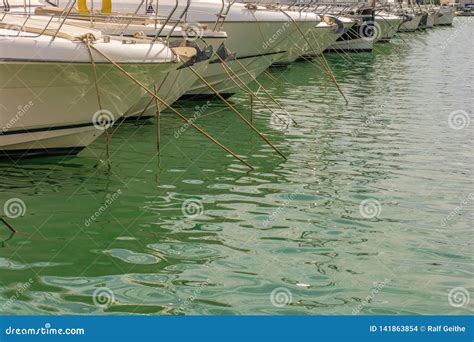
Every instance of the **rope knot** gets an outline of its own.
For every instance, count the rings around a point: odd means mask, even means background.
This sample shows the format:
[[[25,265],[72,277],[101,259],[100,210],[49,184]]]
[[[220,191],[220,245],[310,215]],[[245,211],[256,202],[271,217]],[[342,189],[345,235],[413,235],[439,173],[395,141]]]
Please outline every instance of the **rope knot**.
[[[93,33],[87,33],[81,36],[80,35],[80,40],[85,43],[90,43],[96,41],[96,38]]]

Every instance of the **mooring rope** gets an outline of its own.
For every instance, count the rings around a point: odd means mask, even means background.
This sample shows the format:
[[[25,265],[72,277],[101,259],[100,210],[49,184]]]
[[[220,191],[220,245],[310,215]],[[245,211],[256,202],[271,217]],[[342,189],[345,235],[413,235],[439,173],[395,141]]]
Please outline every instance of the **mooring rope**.
[[[233,106],[208,82],[200,75],[196,72],[192,66],[189,66],[190,70],[192,70],[194,74],[198,76],[198,77],[210,90],[214,92],[219,99],[223,102],[248,126],[258,135],[274,150],[284,159],[287,160],[287,157],[267,138],[251,123]]]
[[[349,103],[346,97],[337,81],[337,80],[330,67],[326,59],[323,54],[322,58],[327,68],[325,71],[327,74],[332,80],[339,92],[342,96],[344,99],[346,103],[347,106]],[[287,16],[289,20],[293,23],[302,37],[306,42],[307,45],[308,43],[308,47],[312,48],[304,33],[301,30],[301,29],[294,19],[282,9],[280,11],[285,15]],[[314,49],[312,49],[314,54],[315,53]]]
[[[108,61],[144,90],[151,96],[161,103],[168,109],[179,117],[200,133],[210,140],[226,152],[231,155],[242,163],[248,167],[253,170],[255,168],[247,162],[236,154],[213,137],[176,110],[169,105],[162,99],[144,85],[120,66],[104,53],[97,48],[90,44],[90,48],[92,49]]]
[[[85,44],[88,50],[93,71],[94,81],[96,93],[99,109],[99,113],[103,113],[102,100],[101,102],[100,90],[98,82],[98,78],[97,74],[96,65],[91,49],[91,42],[96,40],[95,36],[91,33],[88,33],[80,37],[81,41]],[[109,146],[110,140],[110,136],[107,125],[106,126],[104,131],[105,137],[105,147],[107,163],[109,171],[111,169],[110,154]],[[99,163],[99,159],[98,157],[96,164],[97,166]]]

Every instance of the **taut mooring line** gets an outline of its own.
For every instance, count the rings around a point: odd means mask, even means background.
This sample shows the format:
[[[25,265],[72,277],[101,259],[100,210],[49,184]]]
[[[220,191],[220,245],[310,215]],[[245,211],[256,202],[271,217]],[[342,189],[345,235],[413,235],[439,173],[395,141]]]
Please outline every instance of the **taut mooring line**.
[[[324,55],[322,55],[322,57],[328,69],[324,71],[326,71],[327,75],[331,78],[335,85],[337,89],[344,99],[346,103],[347,106],[349,103],[345,95],[339,85],[335,76],[332,72],[330,67]],[[302,37],[306,42],[307,45],[308,43],[308,47],[312,47],[310,43],[303,32],[302,33],[301,29],[294,19],[282,9],[280,11],[286,16],[289,18],[289,19],[295,26]],[[315,53],[314,49],[312,49],[314,54]]]
[[[196,125],[190,120],[166,103],[166,102],[156,95],[149,89],[125,70],[121,66],[116,63],[105,54],[91,44],[90,48],[91,48],[107,60],[134,82],[147,92],[151,96],[161,103],[167,108],[200,133],[217,145],[226,152],[233,156],[236,159],[248,167],[253,170],[255,168],[226,147],[216,139],[211,136],[198,126]]]
[[[93,57],[90,44],[92,40],[96,38],[90,33],[82,37],[82,40],[87,46],[93,70],[94,80],[97,99],[100,113],[103,113],[103,109],[100,94],[99,84],[96,67],[95,61]],[[110,135],[107,127],[105,127],[105,138],[106,156],[108,168],[109,171],[111,169],[110,154],[109,146],[110,140]],[[99,162],[97,159],[97,166]]]
[[[16,233],[17,232],[15,228],[11,225],[2,217],[0,217],[0,221],[10,230],[14,233]]]
[[[192,66],[189,66],[190,70],[213,92],[215,93],[217,97],[229,107],[241,120],[245,123],[256,133],[273,149],[284,159],[287,160],[287,157],[272,143],[251,123],[233,106],[208,82],[198,73],[194,69]]]
[[[235,60],[243,70],[245,70],[248,75],[251,76],[252,80],[257,83],[257,84],[272,101],[282,110],[283,110],[295,125],[299,125],[298,124],[292,117],[288,112],[277,100],[277,99],[272,96],[263,85],[259,82],[255,76],[251,74],[249,70],[247,69],[243,63],[242,63],[236,58]]]
[[[233,71],[231,67],[219,56],[216,53],[216,55],[221,62],[221,64],[223,67],[226,74],[230,76],[231,79],[234,77],[240,82],[242,86],[239,85],[239,83],[233,80],[242,90],[248,93],[251,97],[255,97],[260,103],[274,115],[284,124],[286,124],[286,122],[271,108],[255,93],[247,86],[238,75],[237,73]],[[295,122],[294,121],[289,114],[287,114],[293,122]],[[229,74],[229,72],[233,74],[233,77]]]

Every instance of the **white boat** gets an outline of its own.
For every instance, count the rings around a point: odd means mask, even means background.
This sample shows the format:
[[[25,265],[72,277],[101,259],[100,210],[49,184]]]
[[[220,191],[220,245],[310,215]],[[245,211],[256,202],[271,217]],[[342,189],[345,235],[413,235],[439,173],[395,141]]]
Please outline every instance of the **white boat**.
[[[419,27],[422,18],[422,14],[420,13],[410,13],[405,16],[405,18],[404,22],[400,25],[399,32],[412,32],[416,31]]]
[[[293,46],[294,42],[300,35],[296,25],[306,33],[310,28],[305,22],[300,20],[299,16],[292,12],[285,14],[281,12],[269,10],[265,7],[251,4],[231,3],[226,0],[193,0],[186,14],[186,20],[188,24],[225,31],[229,37],[225,44],[229,57],[225,62],[225,67],[219,58],[211,59],[210,63],[203,76],[208,83],[220,94],[225,97],[229,97],[242,89],[243,84],[247,85],[263,72]],[[214,91],[201,81],[196,81],[186,93],[186,97],[206,97],[214,95]],[[170,14],[177,3],[173,0],[164,0],[159,2],[157,10],[160,16],[166,16]],[[114,9],[119,12],[125,11],[129,12],[137,6],[129,0],[115,0]],[[178,4],[178,11],[183,9],[186,5],[186,1],[180,0]],[[145,13],[146,9],[144,5],[141,15]]]
[[[100,31],[75,27],[59,22],[50,22],[48,18],[35,16],[21,17],[6,14],[0,20],[0,73],[2,81],[0,88],[0,157],[20,158],[32,156],[45,155],[75,154],[91,143],[102,133],[104,126],[119,118],[121,114],[140,98],[144,92],[141,88],[133,84],[130,79],[94,50],[89,50],[83,39],[88,37],[94,47],[118,63],[134,77],[147,85],[153,84],[155,80],[164,78],[168,71],[176,67],[179,60],[170,48],[161,43],[152,44],[140,40],[123,42],[121,38],[117,40],[102,36]],[[95,65],[95,69],[91,62],[91,51]],[[128,53],[123,53],[125,46]]]
[[[309,39],[310,46],[307,51],[303,56],[305,58],[310,58],[315,57],[321,54],[338,39],[341,35],[352,27],[356,22],[348,18],[326,15],[322,16],[323,21],[315,27],[310,34]]]
[[[428,15],[426,23],[426,28],[433,28],[435,23],[436,15],[436,11],[435,11],[431,9],[427,9]]]
[[[435,18],[434,23],[435,26],[442,25],[452,25],[454,19],[455,13],[455,11],[453,7],[446,6],[442,6],[437,8],[436,9],[436,14]]]
[[[374,12],[373,8],[369,8],[365,7],[357,10],[350,14],[345,14],[345,16],[356,22],[348,31],[344,33],[337,39],[335,43],[330,46],[326,51],[340,51],[363,52],[369,52],[373,50],[373,46],[375,39],[376,30],[375,27]]]
[[[292,63],[311,49],[310,45],[312,40],[314,45],[319,44],[317,37],[315,42],[314,34],[316,33],[317,27],[322,21],[319,15],[311,12],[305,12],[291,11],[286,8],[283,12],[298,18],[297,23],[299,27],[293,36],[288,38],[293,44],[287,50],[273,65],[287,65]],[[296,24],[292,23],[293,29]]]
[[[391,14],[384,12],[379,12],[375,14],[375,26],[376,30],[375,37],[375,41],[386,42],[390,41],[392,37],[396,34],[400,26],[403,22],[403,17]]]

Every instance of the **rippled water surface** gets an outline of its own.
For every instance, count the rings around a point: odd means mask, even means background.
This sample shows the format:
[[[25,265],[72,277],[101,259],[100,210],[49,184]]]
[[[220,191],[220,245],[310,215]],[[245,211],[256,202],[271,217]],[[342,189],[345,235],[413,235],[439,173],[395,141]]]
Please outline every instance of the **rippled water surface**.
[[[473,21],[468,18],[455,18],[455,26],[400,36],[391,43],[378,45],[374,54],[327,55],[327,59],[350,103],[347,107],[328,77],[317,66],[321,59],[269,71],[276,82],[264,75],[259,79],[286,108],[300,125],[284,128],[258,101],[253,103],[255,124],[289,157],[286,161],[278,156],[219,102],[211,102],[203,109],[194,107],[203,103],[184,103],[177,107],[189,117],[200,113],[196,122],[256,167],[252,172],[189,128],[184,130],[181,122],[170,113],[163,114],[161,157],[156,158],[156,122],[123,123],[111,139],[112,170],[108,173],[104,163],[94,169],[98,157],[104,161],[104,139],[100,139],[77,157],[30,160],[17,165],[0,163],[0,205],[15,197],[25,202],[25,216],[8,220],[19,232],[12,237],[2,227],[0,250],[0,307],[7,314],[467,314],[474,308],[461,297],[473,292],[473,223],[474,108]],[[230,101],[248,116],[250,106],[247,95],[236,95]]]

